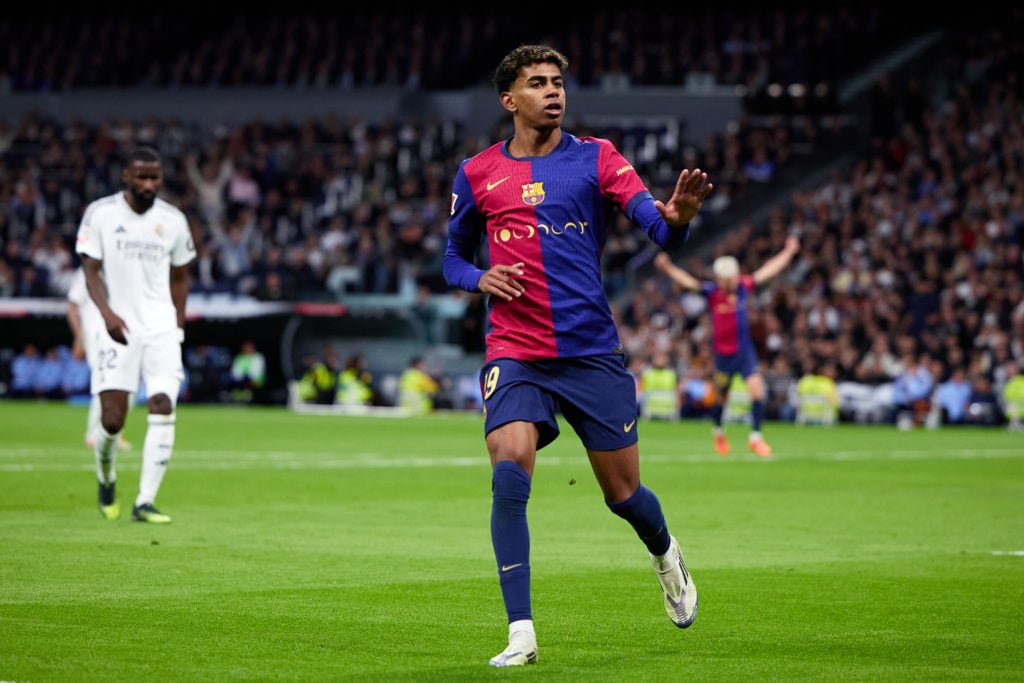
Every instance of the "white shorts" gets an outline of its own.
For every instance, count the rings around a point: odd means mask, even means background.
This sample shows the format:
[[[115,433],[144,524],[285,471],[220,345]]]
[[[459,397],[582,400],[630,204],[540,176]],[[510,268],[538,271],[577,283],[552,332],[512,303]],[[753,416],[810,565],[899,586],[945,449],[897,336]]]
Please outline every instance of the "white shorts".
[[[106,336],[105,330],[95,327],[83,324],[82,335],[82,342],[85,359],[89,366],[91,371],[95,368],[99,360],[97,355],[102,336]]]
[[[173,380],[180,384],[184,379],[181,345],[178,340],[178,330],[170,329],[163,333],[137,338],[129,336],[129,342],[126,346],[115,342],[106,334],[96,335],[95,363],[91,376],[91,390],[95,394],[108,390],[139,391],[140,378],[149,386],[160,385],[162,380]]]

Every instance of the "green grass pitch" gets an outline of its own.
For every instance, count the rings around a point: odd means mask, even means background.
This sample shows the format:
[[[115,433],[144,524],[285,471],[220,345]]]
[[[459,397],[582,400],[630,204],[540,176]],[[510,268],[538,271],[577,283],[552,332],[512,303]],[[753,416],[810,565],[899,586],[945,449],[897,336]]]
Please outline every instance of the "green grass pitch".
[[[122,520],[104,522],[97,510],[93,457],[82,443],[85,407],[7,400],[0,412],[0,682],[438,681],[995,681],[1024,680],[1024,434],[993,428],[901,432],[890,426],[765,426],[775,454],[763,461],[745,451],[745,425],[728,426],[734,453],[725,459],[713,453],[708,422],[640,423],[642,479],[658,495],[700,591],[699,615],[691,629],[677,630],[667,618],[646,551],[627,524],[607,510],[572,429],[539,454],[530,507],[534,611],[540,662],[524,669],[492,669],[486,660],[504,647],[508,635],[489,538],[490,472],[478,414],[398,418],[297,415],[284,409],[180,405],[176,448],[157,503],[174,523],[151,527],[127,519],[137,487],[146,416],[135,408],[125,431],[134,448],[118,458]]]

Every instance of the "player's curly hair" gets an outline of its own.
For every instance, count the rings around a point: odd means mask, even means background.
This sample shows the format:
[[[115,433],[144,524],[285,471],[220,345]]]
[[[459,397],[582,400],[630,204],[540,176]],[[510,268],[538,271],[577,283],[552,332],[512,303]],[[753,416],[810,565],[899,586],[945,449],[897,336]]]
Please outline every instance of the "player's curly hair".
[[[559,51],[548,46],[532,44],[524,44],[514,49],[504,57],[496,69],[492,80],[499,94],[508,91],[516,79],[520,69],[537,63],[550,63],[555,65],[564,73],[569,65],[568,59]]]

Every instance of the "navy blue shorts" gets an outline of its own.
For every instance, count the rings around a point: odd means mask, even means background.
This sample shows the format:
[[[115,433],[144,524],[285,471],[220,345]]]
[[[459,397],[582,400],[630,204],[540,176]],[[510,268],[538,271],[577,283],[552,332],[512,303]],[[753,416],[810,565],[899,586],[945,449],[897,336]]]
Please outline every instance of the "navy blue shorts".
[[[539,431],[538,450],[554,441],[560,433],[556,414],[561,413],[574,430],[586,448],[592,450],[615,450],[635,444],[637,440],[637,408],[635,379],[625,366],[624,356],[610,355],[528,362],[510,359],[497,359],[485,365],[479,373],[485,413],[485,434],[509,422],[524,421],[534,423]]]
[[[747,349],[731,355],[715,354],[716,385],[723,386],[728,384],[733,375],[739,374],[743,379],[759,371],[759,365],[757,357],[752,349]]]

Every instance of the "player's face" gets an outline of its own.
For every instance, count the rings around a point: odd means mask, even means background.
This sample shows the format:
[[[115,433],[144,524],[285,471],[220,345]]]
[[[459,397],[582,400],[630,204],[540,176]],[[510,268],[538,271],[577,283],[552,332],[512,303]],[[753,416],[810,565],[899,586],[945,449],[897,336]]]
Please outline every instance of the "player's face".
[[[162,167],[160,163],[135,161],[123,172],[123,178],[128,190],[130,203],[136,211],[143,212],[152,207],[158,191],[162,185],[163,179]]]
[[[553,128],[561,126],[565,108],[565,93],[563,79],[560,69],[556,65],[548,63],[538,63],[522,68],[508,95],[514,111],[520,118],[521,122],[531,127],[544,128]]]
[[[722,289],[728,292],[733,292],[737,290],[739,278],[734,276],[735,277],[716,277],[717,284]]]

